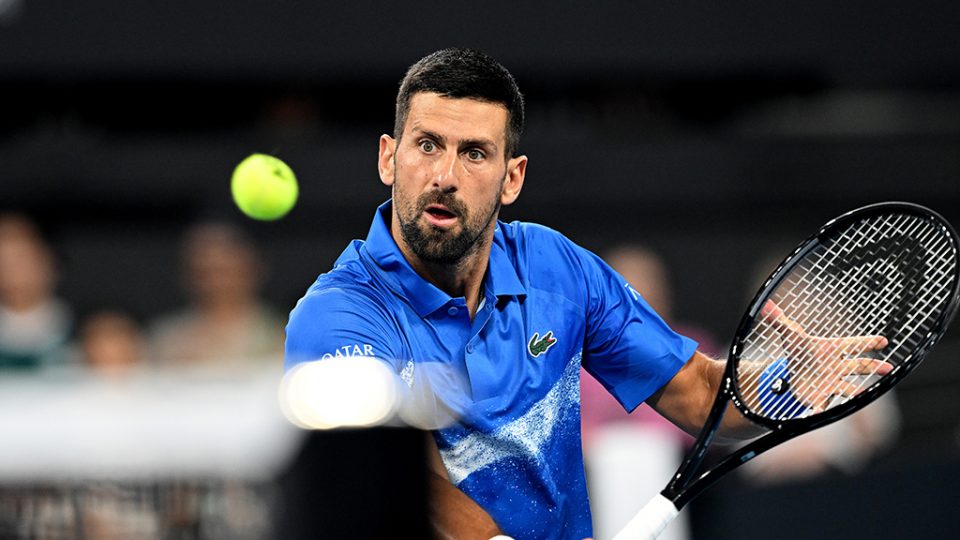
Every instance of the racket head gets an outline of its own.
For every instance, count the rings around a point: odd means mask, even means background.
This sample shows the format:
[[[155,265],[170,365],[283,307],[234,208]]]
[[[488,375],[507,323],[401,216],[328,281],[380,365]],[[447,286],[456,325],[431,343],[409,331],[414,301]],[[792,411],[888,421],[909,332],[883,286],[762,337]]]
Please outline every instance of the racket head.
[[[750,420],[771,429],[801,433],[843,418],[884,394],[914,369],[941,337],[957,310],[960,278],[959,245],[956,231],[942,216],[920,205],[887,201],[850,211],[824,225],[818,232],[800,244],[771,274],[752,300],[739,325],[728,358],[725,386],[733,403]],[[866,365],[867,360],[880,360],[893,366],[892,370],[871,368],[872,377],[838,377],[851,394],[822,397],[817,393],[828,389],[804,384],[801,378],[835,368],[839,374],[850,365],[848,358]],[[814,365],[795,352],[804,339],[838,338],[837,367]],[[854,336],[885,336],[888,345],[878,350],[860,350],[868,343],[855,341]],[[797,400],[779,397],[783,394],[758,391],[764,385],[777,391],[803,389]],[[807,335],[792,333],[787,323],[797,323]],[[771,381],[777,370],[790,376]]]

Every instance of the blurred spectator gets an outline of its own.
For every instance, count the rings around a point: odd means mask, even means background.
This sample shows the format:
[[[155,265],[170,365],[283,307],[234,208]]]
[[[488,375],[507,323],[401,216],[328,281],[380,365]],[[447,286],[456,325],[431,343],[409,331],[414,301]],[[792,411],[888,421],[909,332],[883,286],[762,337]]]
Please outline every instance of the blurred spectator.
[[[73,317],[66,303],[54,296],[57,276],[52,252],[34,224],[25,217],[17,215],[0,215],[0,368],[13,368],[28,369],[62,364],[66,362]]]
[[[581,403],[583,446],[596,538],[612,537],[667,481],[679,465],[685,445],[691,438],[643,403],[630,415],[590,374],[581,371]],[[603,258],[638,291],[644,299],[675,331],[698,341],[700,351],[716,356],[719,348],[708,332],[694,325],[679,323],[673,319],[672,293],[666,265],[655,252],[641,246],[625,245],[608,252]],[[661,540],[677,540],[688,537],[686,515],[682,514],[661,536]]]
[[[151,358],[163,365],[190,366],[255,367],[266,361],[279,361],[283,344],[283,322],[259,299],[259,290],[264,274],[263,266],[251,241],[235,227],[221,223],[205,223],[187,231],[182,253],[187,288],[191,305],[180,312],[163,317],[154,324],[150,332]]]
[[[140,329],[136,321],[124,313],[117,311],[102,311],[85,318],[80,328],[78,347],[82,363],[98,374],[110,377],[121,377],[130,373],[143,364],[145,359],[145,343]]]
[[[73,494],[79,513],[79,522],[83,534],[77,534],[77,538],[100,540],[158,540],[164,537],[159,513],[144,492],[150,487],[126,485],[114,482],[87,482],[83,491]]]
[[[893,393],[889,392],[876,401],[848,418],[801,436],[780,446],[775,447],[744,465],[742,475],[758,484],[770,484],[805,480],[830,471],[839,471],[848,474],[855,474],[868,464],[870,459],[893,442],[899,430],[900,420],[899,408]]]

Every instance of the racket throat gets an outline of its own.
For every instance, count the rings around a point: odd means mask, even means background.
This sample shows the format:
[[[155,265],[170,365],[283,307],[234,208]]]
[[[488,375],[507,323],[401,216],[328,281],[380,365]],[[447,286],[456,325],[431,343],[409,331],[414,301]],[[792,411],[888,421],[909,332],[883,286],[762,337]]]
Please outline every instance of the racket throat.
[[[700,469],[707,455],[708,449],[715,437],[728,407],[729,399],[726,391],[721,391],[715,400],[708,416],[691,450],[661,494],[674,503],[678,511],[700,491],[688,489],[700,481],[703,475],[697,476],[696,474]],[[725,376],[722,384],[730,386],[729,379]],[[696,491],[691,496],[690,491]]]

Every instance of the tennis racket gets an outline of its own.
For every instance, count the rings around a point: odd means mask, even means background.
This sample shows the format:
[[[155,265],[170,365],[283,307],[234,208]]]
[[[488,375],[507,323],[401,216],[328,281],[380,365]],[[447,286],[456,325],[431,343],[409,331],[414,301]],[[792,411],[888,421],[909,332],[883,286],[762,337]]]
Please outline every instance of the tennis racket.
[[[780,443],[850,415],[885,393],[916,368],[941,336],[958,308],[958,240],[955,230],[943,217],[924,207],[908,203],[887,202],[856,209],[829,222],[799,246],[780,264],[759,290],[742,319],[733,340],[720,389],[707,420],[692,449],[665,489],[641,510],[614,540],[655,539],[688,502],[730,471]],[[731,401],[745,417],[770,431],[731,454],[701,473],[706,452]]]

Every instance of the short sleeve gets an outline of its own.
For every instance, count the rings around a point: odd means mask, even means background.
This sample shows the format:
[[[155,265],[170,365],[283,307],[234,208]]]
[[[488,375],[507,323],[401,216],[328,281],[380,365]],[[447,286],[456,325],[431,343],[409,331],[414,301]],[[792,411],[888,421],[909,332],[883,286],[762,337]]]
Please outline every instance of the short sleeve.
[[[285,356],[285,369],[289,369],[298,363],[337,357],[368,356],[387,361],[396,368],[400,367],[402,345],[399,340],[399,333],[385,309],[377,305],[376,301],[358,291],[340,287],[314,287],[298,303],[291,313],[286,329]]]
[[[593,376],[616,398],[627,411],[631,411],[666,384],[693,355],[697,347],[696,342],[673,331],[628,282],[597,256],[581,249],[581,262],[587,284],[587,330],[583,366]]]

